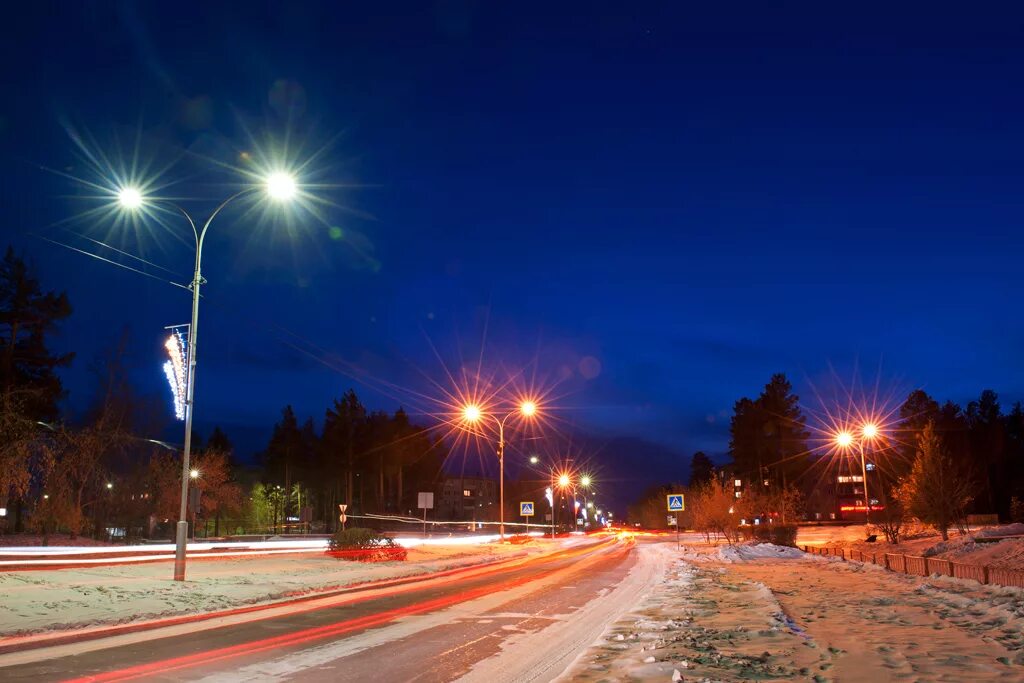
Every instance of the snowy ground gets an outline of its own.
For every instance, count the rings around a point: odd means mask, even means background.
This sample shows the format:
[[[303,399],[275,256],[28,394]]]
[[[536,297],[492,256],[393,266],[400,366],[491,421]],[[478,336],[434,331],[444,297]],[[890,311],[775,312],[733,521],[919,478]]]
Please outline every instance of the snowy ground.
[[[489,543],[473,545],[420,545],[410,549],[405,562],[365,563],[333,559],[322,553],[248,558],[197,559],[189,563],[186,583],[171,581],[172,564],[168,562],[73,569],[0,573],[0,646],[6,637],[34,632],[138,621],[167,616],[209,612],[382,579],[416,575],[480,563],[521,554],[538,553],[554,547],[550,541],[536,540],[520,545]]]
[[[955,681],[1024,680],[1024,592],[943,578],[922,578],[891,573],[877,567],[806,555],[798,550],[766,545],[733,547],[685,546],[672,562],[656,587],[625,617],[612,624],[597,643],[582,656],[565,678],[582,681],[634,680],[733,681],[749,680],[868,681],[906,680]]]
[[[949,542],[942,542],[938,533],[930,528],[917,526],[910,529],[904,541],[897,545],[888,544],[881,533],[872,529],[871,533],[876,533],[878,537],[875,543],[864,542],[867,534],[863,525],[843,526],[800,527],[796,544],[803,545],[854,548],[867,552],[884,552],[923,556],[933,556],[963,562],[1024,571],[1024,538],[1008,539],[996,542],[977,542],[978,538],[1024,535],[1024,524],[1013,524],[1004,526],[973,529],[965,536],[951,529]]]

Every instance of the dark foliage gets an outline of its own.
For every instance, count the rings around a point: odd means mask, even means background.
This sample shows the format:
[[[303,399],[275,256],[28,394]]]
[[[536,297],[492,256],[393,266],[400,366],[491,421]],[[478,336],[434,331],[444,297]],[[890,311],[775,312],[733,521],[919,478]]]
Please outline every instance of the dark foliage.
[[[336,531],[329,541],[328,550],[331,555],[338,558],[365,562],[398,561],[406,560],[407,550],[396,543],[392,538],[371,529],[361,528],[350,528]]]

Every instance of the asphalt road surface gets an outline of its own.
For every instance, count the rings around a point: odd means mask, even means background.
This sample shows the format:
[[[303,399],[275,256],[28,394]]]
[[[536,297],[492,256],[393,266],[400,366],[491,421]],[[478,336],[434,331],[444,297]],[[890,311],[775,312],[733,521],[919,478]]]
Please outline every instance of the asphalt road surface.
[[[631,538],[589,539],[555,553],[396,587],[367,590],[285,606],[273,610],[64,645],[0,655],[0,679],[7,681],[56,681],[187,680],[234,681],[296,680],[309,681],[446,681],[458,679],[498,682],[554,680],[599,636],[605,626],[633,604],[658,573],[658,555],[641,553]]]

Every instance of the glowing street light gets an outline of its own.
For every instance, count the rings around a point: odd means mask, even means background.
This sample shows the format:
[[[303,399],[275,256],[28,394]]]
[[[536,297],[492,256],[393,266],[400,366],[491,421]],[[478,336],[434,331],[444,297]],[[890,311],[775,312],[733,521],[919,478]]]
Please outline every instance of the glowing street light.
[[[561,474],[558,479],[558,484],[561,488],[565,488],[569,487],[571,483],[571,477],[567,474]]]
[[[298,191],[296,182],[293,176],[287,173],[281,172],[276,172],[269,175],[266,180],[266,191],[271,198],[278,201],[288,201],[294,198]]]
[[[868,484],[864,442],[873,440],[879,436],[880,430],[874,422],[866,422],[859,428],[861,438],[856,439],[851,431],[843,430],[836,434],[834,438],[835,444],[841,449],[845,451],[852,447],[855,441],[857,445],[862,468],[862,479],[865,509],[865,520],[866,524],[870,523],[871,502],[868,491]]]
[[[536,402],[531,400],[525,400],[520,402],[516,409],[510,412],[501,418],[495,415],[486,412],[478,404],[470,403],[463,406],[461,412],[464,422],[470,425],[476,425],[488,417],[492,418],[498,427],[498,435],[497,454],[499,461],[499,531],[500,539],[504,541],[504,478],[505,424],[507,420],[514,416],[519,416],[528,419],[536,416],[538,409]]]
[[[189,481],[198,477],[200,472],[190,468],[190,461],[196,363],[200,293],[201,285],[206,283],[201,274],[202,252],[206,234],[213,221],[223,209],[240,197],[262,190],[272,200],[282,202],[294,199],[298,193],[297,181],[292,175],[278,171],[267,176],[261,184],[251,185],[228,197],[214,209],[200,229],[188,211],[174,203],[164,199],[146,197],[140,188],[126,187],[119,189],[116,199],[121,208],[128,211],[134,211],[146,204],[160,204],[167,205],[183,215],[192,229],[195,240],[194,269],[193,279],[189,286],[192,293],[192,306],[187,345],[186,391],[184,396],[185,428],[182,467],[182,485],[179,520],[176,529],[176,542],[174,580],[184,581],[186,561],[185,555],[188,532],[187,510]]]
[[[474,404],[469,404],[464,407],[462,413],[465,420],[470,423],[476,423],[480,421],[482,414],[480,407]]]
[[[111,482],[107,482],[106,484],[106,488],[109,490],[111,490],[113,488],[113,484]]]
[[[140,208],[143,203],[143,197],[141,191],[133,187],[124,187],[119,191],[117,196],[119,204],[126,209],[132,210]]]
[[[529,460],[530,464],[535,465],[539,463],[539,457],[535,455],[534,455],[529,458]]]

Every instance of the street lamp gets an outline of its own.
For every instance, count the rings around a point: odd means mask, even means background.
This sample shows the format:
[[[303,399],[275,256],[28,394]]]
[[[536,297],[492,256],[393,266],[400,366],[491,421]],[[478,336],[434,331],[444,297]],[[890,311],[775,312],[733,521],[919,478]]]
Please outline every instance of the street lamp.
[[[200,229],[188,211],[174,203],[163,199],[146,197],[140,188],[128,186],[120,188],[117,193],[118,204],[126,211],[136,211],[148,204],[160,204],[171,207],[185,217],[193,231],[195,242],[194,275],[189,287],[192,293],[192,307],[187,346],[185,410],[185,431],[182,468],[182,484],[179,519],[176,530],[176,543],[174,573],[174,580],[184,581],[186,561],[185,557],[188,529],[187,512],[189,480],[199,476],[199,472],[190,468],[190,461],[193,415],[193,402],[197,356],[196,352],[201,284],[206,284],[201,273],[202,251],[207,231],[218,214],[234,200],[257,191],[262,191],[273,200],[284,202],[292,199],[298,194],[298,186],[294,177],[282,171],[276,171],[267,176],[262,185],[247,187],[228,197],[214,209]]]
[[[879,428],[875,423],[867,422],[860,427],[860,438],[856,438],[852,432],[844,430],[835,435],[835,444],[845,451],[849,449],[856,440],[862,471],[862,478],[865,509],[865,523],[870,524],[870,517],[871,503],[868,491],[868,484],[864,442],[875,439],[879,434]]]
[[[498,425],[498,435],[497,454],[499,461],[499,529],[500,539],[504,542],[504,462],[505,440],[504,432],[506,420],[516,415],[526,418],[533,418],[537,413],[538,408],[536,402],[529,400],[523,400],[518,407],[501,418],[495,415],[485,412],[478,404],[472,403],[465,405],[462,410],[463,420],[470,425],[476,425],[489,416]]]

